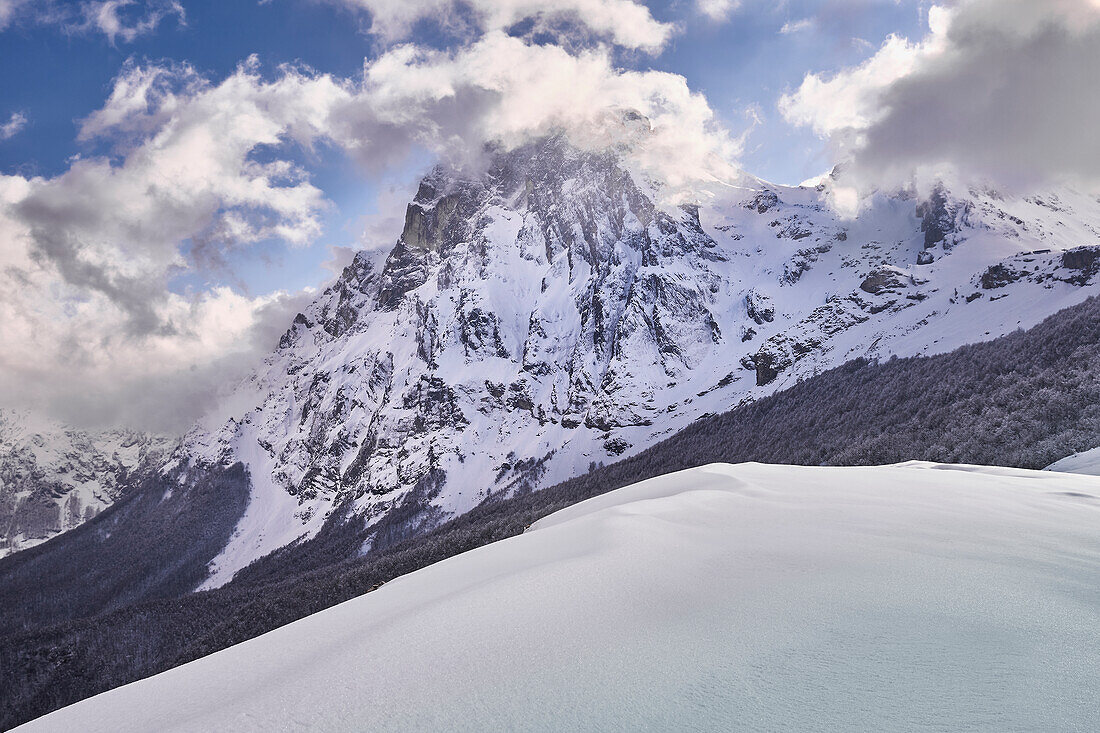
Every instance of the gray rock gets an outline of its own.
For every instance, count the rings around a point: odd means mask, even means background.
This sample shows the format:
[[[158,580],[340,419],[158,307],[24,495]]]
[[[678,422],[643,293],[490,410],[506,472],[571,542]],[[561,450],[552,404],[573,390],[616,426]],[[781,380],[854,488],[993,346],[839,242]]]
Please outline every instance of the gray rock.
[[[867,293],[877,295],[889,292],[895,292],[908,286],[907,279],[905,275],[894,268],[888,267],[883,267],[875,270],[864,279],[859,286],[861,290]]]

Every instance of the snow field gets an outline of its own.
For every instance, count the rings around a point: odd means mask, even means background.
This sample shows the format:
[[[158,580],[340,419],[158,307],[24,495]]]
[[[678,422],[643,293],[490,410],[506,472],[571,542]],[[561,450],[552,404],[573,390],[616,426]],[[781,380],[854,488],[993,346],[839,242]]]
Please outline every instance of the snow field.
[[[652,479],[567,508],[536,523],[523,535],[468,552],[393,581],[381,589],[208,657],[66,708],[17,729],[29,731],[518,730],[1094,730],[1100,718],[1100,502],[1100,478],[1047,472],[913,463],[882,467],[838,468],[716,464]]]

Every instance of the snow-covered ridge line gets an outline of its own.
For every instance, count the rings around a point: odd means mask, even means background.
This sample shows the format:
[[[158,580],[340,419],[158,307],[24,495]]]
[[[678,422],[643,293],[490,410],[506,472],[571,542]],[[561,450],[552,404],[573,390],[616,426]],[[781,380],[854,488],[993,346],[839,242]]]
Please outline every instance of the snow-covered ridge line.
[[[1100,688],[1093,673],[1100,646],[1100,599],[1094,589],[1100,566],[1100,478],[990,467],[911,463],[884,467],[837,468],[716,464],[651,479],[570,507],[539,521],[525,534],[468,552],[390,582],[373,592],[192,663],[73,705],[21,727],[19,731],[272,730],[636,729],[879,730],[907,728],[915,719],[934,729],[1085,730],[1100,716]]]

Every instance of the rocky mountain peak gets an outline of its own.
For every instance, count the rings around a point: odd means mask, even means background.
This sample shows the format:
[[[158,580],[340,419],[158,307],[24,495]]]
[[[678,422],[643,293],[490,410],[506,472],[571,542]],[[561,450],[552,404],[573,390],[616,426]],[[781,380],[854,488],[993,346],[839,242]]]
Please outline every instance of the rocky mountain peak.
[[[1080,205],[1079,227],[1050,226],[1050,196],[1039,203],[977,194],[959,198],[943,190],[920,204],[909,196],[881,197],[855,220],[841,218],[828,207],[828,187],[779,187],[747,178],[702,206],[660,207],[652,190],[634,179],[614,149],[581,150],[556,134],[509,151],[493,151],[478,174],[441,166],[426,175],[406,209],[402,235],[384,260],[361,253],[317,300],[294,319],[278,348],[233,400],[245,408],[216,432],[197,429],[188,435],[183,456],[198,462],[244,461],[253,479],[253,501],[208,582],[216,586],[253,559],[319,530],[329,516],[364,523],[368,545],[379,540],[370,531],[387,517],[386,541],[470,508],[490,495],[527,490],[578,474],[591,464],[639,450],[681,426],[855,357],[947,350],[975,337],[992,338],[1068,305],[1092,284],[1092,269],[1066,271],[1061,254],[1100,229],[1100,207],[1082,197],[1057,199],[1060,210]],[[990,290],[983,275],[995,264],[1012,273]],[[1013,295],[1038,286],[1043,298]]]

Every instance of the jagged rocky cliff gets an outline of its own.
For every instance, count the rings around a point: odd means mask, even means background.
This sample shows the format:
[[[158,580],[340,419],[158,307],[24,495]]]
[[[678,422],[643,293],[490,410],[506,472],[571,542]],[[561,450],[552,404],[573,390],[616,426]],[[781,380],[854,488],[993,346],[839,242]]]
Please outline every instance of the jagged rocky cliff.
[[[0,410],[0,557],[36,545],[89,519],[117,500],[136,472],[144,469],[155,469],[167,456],[174,444],[167,438],[126,430],[99,432],[80,430],[36,417],[24,411]]]
[[[1095,293],[1100,259],[1100,202],[1069,190],[1041,198],[1010,198],[991,191],[880,194],[857,218],[841,219],[828,204],[834,182],[802,187],[773,186],[751,178],[717,186],[695,206],[658,207],[656,192],[633,178],[614,153],[581,152],[554,136],[493,158],[486,174],[470,175],[440,168],[425,178],[406,212],[404,231],[388,255],[360,252],[333,285],[296,318],[265,365],[241,385],[225,409],[190,432],[174,462],[245,463],[252,477],[251,502],[227,548],[213,564],[208,586],[223,584],[250,561],[317,532],[327,519],[362,523],[370,546],[369,528],[398,508],[406,533],[472,507],[491,494],[532,490],[641,449],[707,413],[722,411],[853,358],[940,352],[1016,330]]]

